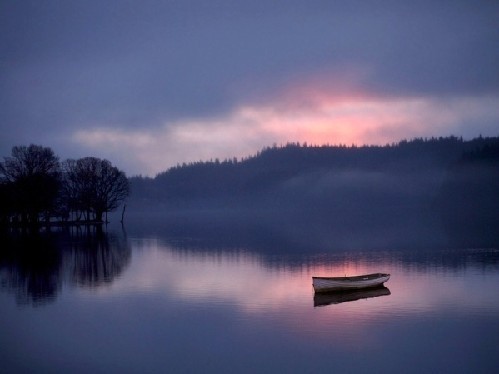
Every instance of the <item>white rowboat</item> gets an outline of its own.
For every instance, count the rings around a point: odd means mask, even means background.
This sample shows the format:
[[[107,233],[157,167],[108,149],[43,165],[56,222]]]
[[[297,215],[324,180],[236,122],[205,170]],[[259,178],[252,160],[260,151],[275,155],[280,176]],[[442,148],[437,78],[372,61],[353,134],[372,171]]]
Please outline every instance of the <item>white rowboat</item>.
[[[315,292],[324,292],[339,291],[361,289],[379,287],[389,280],[391,274],[379,273],[347,277],[312,277],[313,281],[313,287]]]

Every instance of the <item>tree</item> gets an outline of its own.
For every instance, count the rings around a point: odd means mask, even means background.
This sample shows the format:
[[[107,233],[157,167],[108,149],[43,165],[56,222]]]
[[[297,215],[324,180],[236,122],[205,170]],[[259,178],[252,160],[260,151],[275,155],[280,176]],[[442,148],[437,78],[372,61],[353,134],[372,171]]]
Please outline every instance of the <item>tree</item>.
[[[15,208],[13,202],[14,190],[12,184],[4,181],[0,181],[0,227],[8,225],[10,219],[15,212]]]
[[[70,159],[65,161],[63,165],[64,175],[64,191],[63,193],[67,200],[68,205],[72,211],[86,214],[88,220],[93,212],[96,221],[102,221],[103,214],[116,209],[119,205],[129,194],[129,183],[124,172],[113,166],[109,161],[93,157],[87,157],[82,159],[74,160]]]
[[[21,216],[21,220],[25,224],[29,223],[34,224],[38,223],[41,214],[47,216],[54,207],[60,186],[60,168],[59,159],[49,147],[44,147],[32,144],[29,146],[16,146],[12,148],[11,157],[4,157],[4,161],[0,163],[0,181],[4,186],[8,186],[10,191],[9,195],[12,200],[13,211]]]

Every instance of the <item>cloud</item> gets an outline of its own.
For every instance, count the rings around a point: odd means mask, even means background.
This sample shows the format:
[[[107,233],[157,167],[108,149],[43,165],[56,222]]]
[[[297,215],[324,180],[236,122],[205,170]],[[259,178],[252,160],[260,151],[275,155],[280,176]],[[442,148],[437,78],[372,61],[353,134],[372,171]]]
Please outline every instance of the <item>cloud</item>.
[[[377,98],[370,96],[348,97],[328,96],[325,92],[308,95],[311,91],[305,90],[306,95],[300,105],[296,104],[299,94],[291,94],[278,97],[266,104],[240,106],[224,116],[182,120],[171,123],[167,122],[161,128],[133,130],[119,129],[112,126],[101,126],[88,129],[82,128],[74,133],[72,139],[77,146],[108,154],[110,158],[121,160],[131,173],[153,175],[179,163],[248,156],[273,143],[304,142],[317,145],[330,144],[386,144],[405,138],[448,135],[464,135],[477,136],[481,133],[490,135],[489,121],[499,120],[499,108],[493,105],[496,101],[495,97],[461,98],[432,100],[427,98]],[[463,130],[470,128],[470,123],[477,125],[465,135]]]
[[[495,105],[499,96],[499,84],[496,15],[499,5],[491,1],[387,2],[373,4],[365,2],[273,1],[256,0],[249,3],[226,1],[207,2],[203,1],[110,1],[63,2],[58,1],[30,2],[21,0],[0,4],[0,150],[5,155],[14,144],[35,142],[64,147],[56,150],[69,157],[75,149],[65,146],[71,140],[93,132],[96,143],[79,141],[89,152],[97,148],[96,132],[104,133],[99,139],[108,139],[118,157],[125,159],[132,156],[118,154],[119,144],[111,142],[110,134],[117,138],[131,134],[151,137],[151,148],[160,137],[178,161],[195,157],[190,145],[199,144],[192,137],[209,137],[211,143],[227,150],[218,154],[242,154],[264,145],[263,141],[283,141],[281,120],[294,123],[286,140],[308,131],[312,142],[323,137],[319,123],[327,118],[351,120],[349,131],[367,132],[346,113],[346,106],[328,118],[323,112],[311,113],[319,94],[330,100],[364,102],[363,113],[371,112],[377,122],[382,121],[380,109],[368,108],[367,101],[386,98],[400,109],[400,102],[412,102],[420,111],[426,107],[414,104],[418,100],[428,103],[439,99],[452,102],[467,98],[487,97]],[[393,109],[384,130],[374,140],[395,131]],[[497,132],[497,116],[488,120],[488,131]],[[196,145],[199,156],[215,154],[211,147],[202,152],[203,147]],[[165,166],[171,164],[163,148],[157,147]],[[460,121],[464,132],[473,133],[474,127],[465,128],[466,116]],[[304,120],[298,125],[289,103]],[[347,139],[346,130],[337,129],[337,137]],[[274,127],[261,125],[264,117],[270,119]],[[244,142],[232,134],[239,132],[248,139]],[[315,117],[318,122],[313,126],[303,124]],[[183,147],[170,143],[181,137]],[[480,110],[493,111],[481,101]],[[157,170],[160,160],[147,170]],[[237,150],[227,138],[242,147]],[[321,122],[331,134],[331,126]],[[248,123],[254,123],[256,127],[250,131]],[[143,162],[136,161],[134,171]],[[406,137],[414,132],[410,127]],[[135,146],[141,151],[142,142]]]

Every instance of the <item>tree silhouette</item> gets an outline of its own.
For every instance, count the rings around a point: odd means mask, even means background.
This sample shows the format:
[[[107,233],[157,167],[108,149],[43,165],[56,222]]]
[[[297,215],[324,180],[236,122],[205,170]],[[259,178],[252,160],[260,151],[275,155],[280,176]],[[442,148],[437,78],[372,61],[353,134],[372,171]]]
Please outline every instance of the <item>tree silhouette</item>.
[[[10,199],[13,208],[20,217],[23,224],[38,224],[41,215],[48,217],[54,206],[60,186],[60,166],[58,157],[55,155],[51,148],[32,144],[29,146],[16,146],[12,148],[12,153],[11,157],[4,157],[4,161],[0,163],[0,178],[4,186],[3,192],[8,194],[6,198]]]
[[[63,163],[64,177],[64,183],[63,194],[70,210],[79,214],[84,213],[88,221],[93,213],[96,221],[102,221],[103,214],[116,209],[119,205],[129,194],[129,183],[124,172],[113,166],[109,161],[93,157],[88,157],[76,160],[69,159]]]
[[[14,196],[14,191],[12,183],[4,182],[0,182],[0,227],[7,226],[9,222],[9,218],[14,214],[15,208],[12,197]]]

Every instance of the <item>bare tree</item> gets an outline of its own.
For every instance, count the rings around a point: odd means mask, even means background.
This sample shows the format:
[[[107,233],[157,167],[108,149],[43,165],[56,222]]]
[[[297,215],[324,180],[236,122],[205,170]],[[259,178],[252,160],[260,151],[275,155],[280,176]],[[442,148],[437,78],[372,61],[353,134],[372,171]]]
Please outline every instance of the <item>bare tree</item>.
[[[90,218],[90,214],[95,214],[95,221],[102,221],[103,214],[116,209],[119,205],[129,194],[129,183],[124,172],[113,166],[109,161],[93,157],[87,157],[76,160],[66,160],[63,165],[65,182],[64,185],[64,193],[68,200],[68,204],[72,211],[85,214],[88,221]]]

